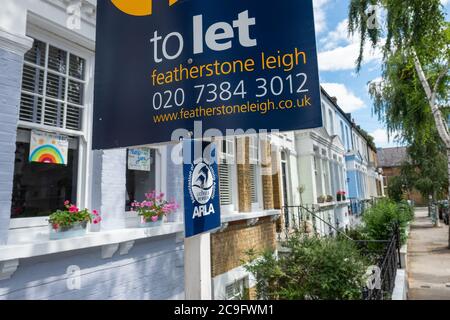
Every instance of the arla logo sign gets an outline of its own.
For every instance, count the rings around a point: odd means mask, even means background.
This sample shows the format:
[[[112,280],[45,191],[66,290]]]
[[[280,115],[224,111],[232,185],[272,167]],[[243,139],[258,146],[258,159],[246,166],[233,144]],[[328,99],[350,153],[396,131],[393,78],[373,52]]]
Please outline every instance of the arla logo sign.
[[[153,0],[111,0],[112,3],[120,10],[125,13],[129,15],[138,16],[147,16],[152,15],[153,11]],[[170,6],[174,5],[178,0],[168,0]]]
[[[184,198],[185,220],[185,234],[187,238],[219,227],[220,225],[220,205],[218,189],[218,172],[216,148],[213,143],[192,140],[188,140],[183,142],[184,174]]]
[[[209,202],[215,197],[216,181],[216,177],[213,170],[211,169],[210,165],[202,161],[196,164],[191,164],[191,171],[189,175],[189,183],[190,189],[189,191],[192,203],[194,204],[194,209],[192,219],[200,218],[214,213],[215,212],[213,204]]]

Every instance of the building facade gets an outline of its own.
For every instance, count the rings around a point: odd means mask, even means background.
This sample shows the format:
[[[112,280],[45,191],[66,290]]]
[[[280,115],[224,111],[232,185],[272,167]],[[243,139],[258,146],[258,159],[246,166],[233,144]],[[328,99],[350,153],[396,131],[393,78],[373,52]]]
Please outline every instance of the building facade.
[[[138,146],[150,152],[150,170],[140,171],[129,167],[130,149],[91,150],[92,140],[96,1],[34,0],[3,0],[0,18],[0,299],[183,299],[186,295],[186,269],[195,257],[186,256],[183,221],[183,167],[171,161],[172,155],[179,145]],[[300,218],[293,207],[284,215],[284,206],[303,206],[313,211],[314,216],[300,217],[311,221],[319,235],[333,234],[333,228],[344,228],[350,225],[350,198],[367,199],[375,189],[369,185],[370,160],[365,140],[335,101],[322,90],[322,108],[324,123],[323,128],[271,135],[267,138],[255,135],[214,139],[219,147],[219,166],[222,225],[205,240],[208,255],[205,261],[212,299],[236,299],[245,295],[254,296],[254,280],[242,265],[247,250],[276,250],[278,236],[285,224],[290,225]],[[49,241],[48,215],[61,207],[66,199],[82,208],[97,209],[104,218],[100,225],[92,225],[84,238]],[[145,193],[152,190],[164,193],[166,198],[181,204],[179,210],[168,217],[163,226],[156,228],[138,228],[139,219],[130,204],[135,200],[142,201]],[[33,133],[43,133],[56,137],[64,137],[68,142],[67,166],[28,162]],[[337,195],[346,194],[345,200]]]

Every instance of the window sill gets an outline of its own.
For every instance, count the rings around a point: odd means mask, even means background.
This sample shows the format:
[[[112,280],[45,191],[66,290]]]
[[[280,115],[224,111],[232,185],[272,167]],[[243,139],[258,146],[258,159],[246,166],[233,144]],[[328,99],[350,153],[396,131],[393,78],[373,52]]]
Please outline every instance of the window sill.
[[[48,240],[48,232],[40,232],[36,240],[32,243],[25,243],[19,244],[11,243],[0,247],[0,261],[6,261],[59,253],[70,251],[90,248],[95,247],[115,245],[134,242],[136,240],[171,234],[181,233],[185,230],[183,223],[171,223],[167,222],[163,226],[155,228],[131,228],[97,232],[88,232],[85,236],[58,240]]]
[[[324,203],[320,203],[318,204],[319,208],[324,208],[340,206],[346,206],[350,204],[350,200],[346,200],[344,201],[336,201]]]
[[[222,224],[227,223],[238,221],[256,219],[267,217],[272,217],[280,215],[281,211],[282,210],[275,209],[274,210],[258,211],[243,213],[233,213],[223,214],[221,218],[221,220]]]

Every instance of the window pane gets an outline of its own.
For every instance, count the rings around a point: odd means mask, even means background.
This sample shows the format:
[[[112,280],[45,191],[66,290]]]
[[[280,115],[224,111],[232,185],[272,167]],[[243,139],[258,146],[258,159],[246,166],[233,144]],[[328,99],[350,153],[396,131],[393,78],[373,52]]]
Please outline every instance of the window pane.
[[[78,107],[69,105],[67,107],[66,126],[64,126],[68,129],[75,130],[81,130],[82,128],[82,122],[81,124],[82,114],[83,110]]]
[[[231,165],[224,163],[220,164],[219,165],[219,179],[220,197],[220,201],[221,205],[228,205],[232,204],[232,197],[231,176]]]
[[[67,52],[64,51],[60,49],[50,46],[49,49],[49,55],[48,68],[52,70],[56,71],[60,73],[66,74],[67,68],[66,63],[67,65]]]
[[[50,164],[30,163],[28,160],[30,143],[18,142],[16,145],[16,154],[14,180],[11,215],[12,218],[17,218],[43,216],[47,216],[58,209],[63,209],[63,204],[65,200],[69,200],[74,203],[76,203],[78,156],[78,151],[74,149],[68,149],[68,166]]]
[[[64,104],[60,102],[58,102],[47,99],[45,105],[44,124],[47,125],[57,127],[63,127],[64,108]]]
[[[84,85],[81,83],[75,81],[69,80],[68,94],[68,98],[69,102],[74,103],[80,105],[82,105],[83,101],[84,91]]]
[[[71,53],[70,58],[69,75],[73,77],[82,80],[86,79],[85,78],[85,60],[72,54]]]
[[[36,123],[41,123],[42,105],[42,98],[24,93],[21,95],[20,114],[20,120],[25,121]]]
[[[252,164],[250,166],[250,181],[251,197],[251,201],[252,203],[256,203],[258,202],[257,193],[257,169],[256,165]]]
[[[145,194],[152,191],[156,189],[155,160],[155,150],[151,150],[150,154],[151,162],[150,168],[150,172],[146,171],[130,170],[128,168],[128,164],[127,162],[126,183],[127,196],[126,201],[126,209],[127,211],[131,210],[131,203],[136,200],[137,201],[143,201],[145,198]]]
[[[43,93],[44,75],[44,71],[41,70],[35,67],[27,66],[29,65],[24,65],[23,71],[22,90],[42,95]]]
[[[26,61],[44,67],[45,65],[46,48],[46,44],[38,40],[34,40],[33,47],[25,54],[24,59]]]
[[[46,92],[47,96],[49,96],[55,98],[59,100],[65,100],[65,89],[66,79],[62,76],[57,75],[49,72],[47,76],[47,85]]]

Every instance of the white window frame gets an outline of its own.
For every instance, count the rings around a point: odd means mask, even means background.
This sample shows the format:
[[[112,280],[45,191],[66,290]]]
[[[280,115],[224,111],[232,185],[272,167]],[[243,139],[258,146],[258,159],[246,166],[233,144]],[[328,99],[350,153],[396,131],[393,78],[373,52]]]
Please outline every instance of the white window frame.
[[[236,138],[233,136],[227,136],[215,139],[219,147],[218,150],[218,154],[219,164],[226,163],[230,166],[230,172],[231,198],[232,196],[231,204],[221,205],[221,212],[224,214],[229,214],[237,211],[238,205],[237,167],[236,164]],[[227,150],[223,150],[224,140],[225,142]]]
[[[83,47],[79,46],[76,42],[72,42],[55,33],[45,30],[34,24],[27,24],[27,36],[78,56],[79,57],[85,59],[86,64],[85,68],[84,93],[84,102],[81,108],[83,111],[81,122],[81,130],[79,131],[54,127],[20,120],[18,122],[18,128],[27,129],[31,130],[36,129],[79,138],[78,154],[77,193],[77,198],[76,205],[80,207],[89,207],[91,203],[91,181],[92,177],[90,173],[92,166],[92,134],[94,83],[95,53]],[[31,218],[25,218],[11,219],[10,227],[19,228],[47,224],[48,217],[33,217]]]

